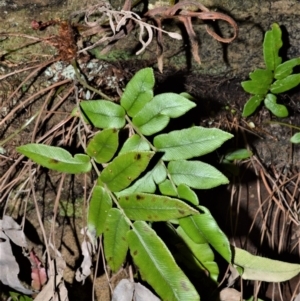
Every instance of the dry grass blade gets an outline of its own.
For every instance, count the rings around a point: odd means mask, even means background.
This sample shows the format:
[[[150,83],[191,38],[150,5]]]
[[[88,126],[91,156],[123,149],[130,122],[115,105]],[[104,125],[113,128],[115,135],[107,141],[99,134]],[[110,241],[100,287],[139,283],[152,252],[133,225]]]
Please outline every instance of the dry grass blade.
[[[37,70],[34,70],[34,73],[38,72],[40,70],[53,62],[57,60],[54,60],[46,63],[42,63],[41,65],[38,65],[27,67],[20,69],[14,71],[1,76],[0,75],[0,80],[2,80],[6,78],[23,72],[28,70],[35,69]]]
[[[52,89],[70,82],[70,81],[71,80],[67,79],[60,82],[56,83],[55,83],[49,87],[43,89],[34,94],[23,101],[10,112],[5,118],[0,121],[0,126],[3,126],[9,119],[13,117],[13,116],[18,110],[22,108],[26,105],[32,100],[33,100],[37,97],[47,92]],[[20,88],[19,86],[18,88]]]
[[[229,212],[228,217],[228,226],[232,244],[247,250],[253,254],[257,254],[261,256],[287,262],[292,262],[296,263],[300,253],[300,236],[296,234],[299,233],[299,185],[300,181],[299,177],[299,173],[292,170],[288,170],[285,165],[280,171],[279,166],[273,165],[266,167],[261,159],[259,151],[257,156],[252,156],[250,160],[238,163],[235,163],[241,167],[239,175],[235,177],[231,184],[231,198],[228,208]],[[299,279],[295,278],[286,283],[272,284],[257,282],[247,283],[241,280],[242,291],[244,285],[253,287],[253,296],[265,295],[271,300],[273,294],[273,300],[293,300],[299,289]],[[234,121],[229,126],[229,130],[235,133],[236,141],[240,141],[239,134],[242,133],[244,140],[244,144],[248,150],[249,146],[256,147],[252,142],[247,141],[248,136],[248,130],[243,128]]]

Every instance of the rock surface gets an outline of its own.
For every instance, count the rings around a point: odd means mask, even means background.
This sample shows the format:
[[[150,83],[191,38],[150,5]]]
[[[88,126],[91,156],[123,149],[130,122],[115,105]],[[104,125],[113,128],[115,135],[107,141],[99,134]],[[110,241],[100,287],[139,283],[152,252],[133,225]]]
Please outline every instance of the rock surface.
[[[262,43],[265,31],[269,30],[272,23],[277,22],[282,28],[285,47],[282,51],[283,57],[292,58],[300,56],[300,2],[296,0],[267,1],[253,0],[244,1],[238,0],[203,0],[202,4],[211,10],[225,13],[235,19],[239,27],[239,34],[237,39],[228,45],[220,43],[207,34],[204,25],[199,22],[194,24],[194,28],[200,43],[199,55],[203,64],[199,65],[190,57],[189,41],[176,41],[164,35],[165,59],[165,64],[178,70],[188,68],[200,74],[245,77],[252,70],[258,67],[264,67],[262,52]],[[99,1],[84,1],[88,4],[78,0],[61,1],[51,0],[18,0],[12,1],[0,0],[1,13],[0,18],[1,22],[0,31],[6,31],[31,32],[30,23],[32,19],[43,20],[62,18],[66,19],[70,13],[80,9],[85,9]],[[129,37],[116,44],[115,48],[132,54],[134,47],[139,47],[136,37]],[[213,25],[215,30],[225,37],[231,37],[232,29],[222,20]],[[155,44],[136,59],[155,59]],[[115,0],[112,5],[117,9],[122,5],[121,1]],[[172,25],[172,29],[178,31],[178,25]]]

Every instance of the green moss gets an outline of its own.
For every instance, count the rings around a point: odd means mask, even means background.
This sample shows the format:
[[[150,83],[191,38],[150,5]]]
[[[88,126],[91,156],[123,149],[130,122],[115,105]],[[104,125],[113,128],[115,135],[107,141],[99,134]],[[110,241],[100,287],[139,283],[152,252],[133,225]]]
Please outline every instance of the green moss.
[[[82,217],[83,210],[83,206],[84,200],[81,198],[77,198],[74,203],[72,203],[69,201],[62,200],[60,203],[59,211],[59,215],[61,216],[70,217],[74,217],[78,218]]]
[[[111,51],[107,54],[103,55],[99,49],[95,48],[90,50],[90,53],[96,57],[97,59],[109,61],[126,60],[127,60],[133,57],[132,56],[128,51],[124,50],[113,50]]]

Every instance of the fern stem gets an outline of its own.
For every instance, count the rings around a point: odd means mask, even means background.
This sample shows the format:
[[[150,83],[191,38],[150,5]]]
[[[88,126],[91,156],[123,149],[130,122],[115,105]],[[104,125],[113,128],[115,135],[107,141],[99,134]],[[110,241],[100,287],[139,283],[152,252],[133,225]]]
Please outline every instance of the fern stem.
[[[78,68],[76,60],[74,60],[76,59],[72,60],[71,65],[73,66],[75,73],[77,79],[81,85],[90,90],[101,96],[103,98],[107,100],[114,101],[111,98],[102,92],[89,85],[86,81],[82,79],[80,75],[79,68]]]
[[[300,131],[300,127],[293,125],[282,122],[276,121],[268,121],[265,123],[272,124],[276,124],[284,126],[291,128],[292,128],[296,129]]]

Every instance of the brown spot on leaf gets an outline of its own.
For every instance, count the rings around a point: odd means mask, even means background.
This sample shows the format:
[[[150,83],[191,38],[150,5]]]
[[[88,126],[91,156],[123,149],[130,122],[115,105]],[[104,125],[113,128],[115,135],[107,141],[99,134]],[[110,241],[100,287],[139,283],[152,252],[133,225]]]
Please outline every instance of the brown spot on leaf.
[[[189,289],[186,282],[185,281],[181,281],[180,284],[183,290],[188,291],[189,291]]]
[[[136,200],[143,200],[144,198],[144,196],[137,194],[136,196]]]
[[[49,163],[56,164],[60,162],[60,161],[55,159],[51,159],[50,158]]]
[[[141,158],[141,154],[136,154],[134,158],[136,160],[140,160]]]
[[[139,253],[138,252],[136,249],[133,253],[134,257],[135,256]]]
[[[185,215],[185,211],[184,210],[180,210],[180,208],[178,211],[180,215]]]

